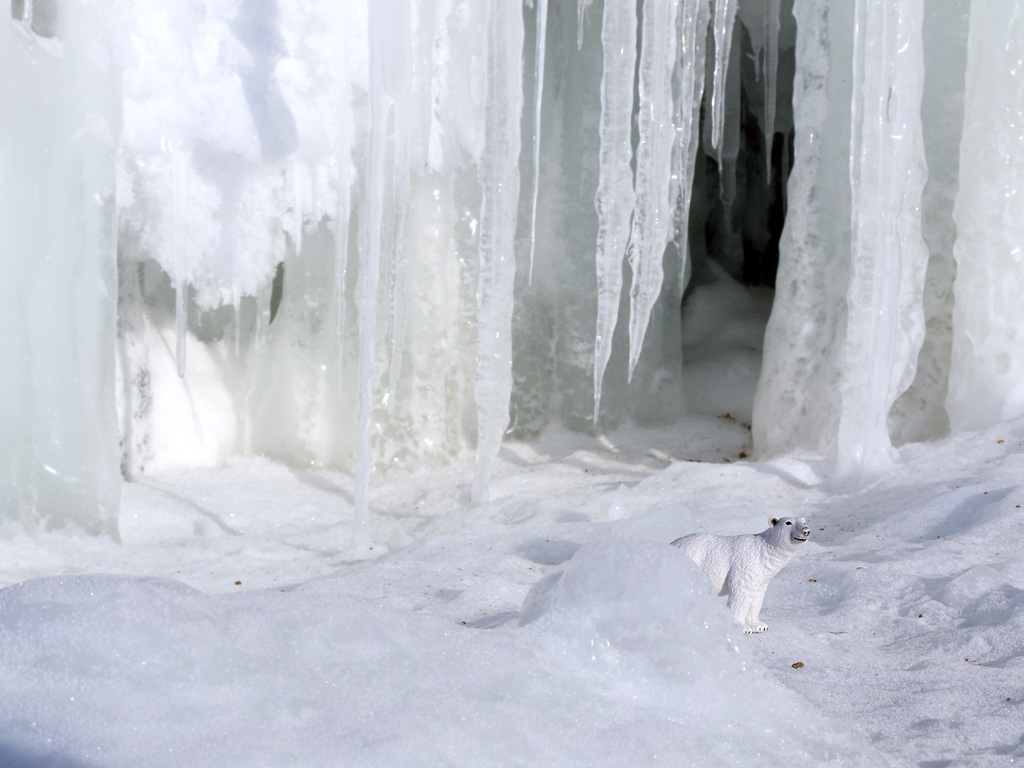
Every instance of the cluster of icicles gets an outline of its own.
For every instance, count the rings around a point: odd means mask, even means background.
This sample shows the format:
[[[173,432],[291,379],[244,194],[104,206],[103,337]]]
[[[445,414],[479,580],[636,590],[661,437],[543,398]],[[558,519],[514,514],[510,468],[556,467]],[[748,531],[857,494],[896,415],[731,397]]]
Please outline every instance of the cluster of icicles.
[[[680,294],[687,278],[686,231],[705,75],[705,50],[709,23],[713,23],[714,57],[711,142],[724,175],[735,172],[739,125],[737,114],[727,121],[727,109],[739,111],[738,94],[727,108],[726,84],[730,60],[738,0],[715,0],[713,11],[707,0],[646,0],[639,15],[635,2],[608,0],[603,5],[599,178],[595,204],[599,221],[595,250],[597,318],[593,356],[594,422],[599,418],[603,377],[611,354],[623,283],[623,259],[627,254],[632,278],[629,309],[629,376],[637,365],[652,309],[663,287],[663,253],[671,240],[680,247],[682,268],[677,276]],[[481,204],[477,330],[477,470],[472,493],[474,502],[486,500],[489,468],[508,426],[512,376],[512,328],[516,233],[519,199],[520,112],[522,104],[523,15],[514,3],[492,0],[487,15],[486,96],[484,137],[480,162]],[[366,195],[368,227],[362,267],[370,273],[362,288],[359,425],[357,430],[356,493],[357,527],[366,525],[370,464],[369,421],[373,357],[375,276],[378,272],[385,147],[390,110],[399,109],[395,83],[388,83],[386,62],[391,21],[403,9],[373,2],[370,6],[370,128]],[[534,0],[536,21],[533,95],[532,180],[528,274],[533,277],[541,151],[541,122],[549,0]],[[780,0],[765,0],[762,38],[754,53],[763,60],[765,136],[773,137]],[[592,0],[578,0],[578,47],[582,48],[585,18]],[[639,135],[634,149],[634,122]]]
[[[554,422],[575,429],[609,428],[617,422],[662,423],[683,412],[680,303],[689,280],[708,258],[687,222],[708,213],[713,164],[722,206],[751,211],[752,179],[772,178],[772,141],[782,134],[793,152],[774,301],[751,415],[757,454],[833,458],[849,474],[890,461],[897,444],[989,424],[1024,412],[1016,262],[1020,97],[1021,13],[1010,0],[948,0],[895,2],[800,0],[578,0],[576,4],[501,0],[378,0],[314,4],[297,0],[231,3],[166,0],[72,4],[12,3],[13,23],[0,29],[0,61],[19,74],[1,87],[0,172],[19,182],[0,186],[0,220],[11,249],[48,258],[20,258],[7,289],[8,356],[33,363],[4,374],[30,407],[11,413],[0,465],[10,467],[4,507],[33,527],[83,521],[86,529],[116,529],[118,464],[127,477],[186,466],[215,466],[234,453],[261,453],[293,464],[354,468],[357,539],[368,537],[370,476],[382,463],[421,467],[475,449],[474,500],[486,500],[491,466],[511,425],[527,438]],[[753,112],[768,167],[745,156]]]
[[[332,223],[334,239],[334,315],[339,348],[344,347],[346,300],[354,297],[357,307],[358,363],[354,451],[356,528],[366,531],[370,477],[375,458],[372,442],[380,396],[374,382],[389,377],[385,399],[395,398],[407,312],[401,296],[410,231],[413,172],[450,178],[475,165],[478,184],[476,294],[476,367],[474,384],[477,468],[472,493],[474,501],[486,501],[490,466],[508,429],[513,365],[513,323],[518,223],[524,203],[529,206],[529,251],[520,255],[530,282],[533,278],[543,143],[542,120],[549,11],[547,0],[536,0],[531,13],[503,0],[462,4],[449,0],[375,0],[364,7],[341,3],[330,20],[343,41],[331,62],[332,88],[309,84],[310,94],[329,96],[333,114],[302,114],[307,105],[248,102],[265,164],[285,163],[283,228],[297,253],[303,249],[303,230],[323,216]],[[681,257],[679,273],[674,276],[680,295],[688,275],[686,233],[709,40],[713,40],[712,148],[723,171],[723,195],[735,170],[739,128],[739,95],[727,93],[727,70],[738,71],[738,50],[732,44],[738,0],[648,0],[640,7],[629,0],[608,0],[600,22],[602,54],[595,254],[597,320],[593,338],[593,405],[596,424],[623,290],[623,259],[629,265],[628,371],[632,378],[664,279],[663,258],[667,244],[675,241]],[[274,259],[263,259],[262,269],[224,269],[230,258],[197,248],[194,223],[199,141],[195,135],[171,135],[163,128],[156,163],[169,161],[172,195],[165,248],[149,250],[176,285],[178,373],[184,375],[190,293],[212,305],[227,298],[238,309],[239,296],[266,281]],[[765,135],[773,136],[780,0],[747,4],[763,14],[763,26],[752,36],[765,87]],[[270,69],[287,48],[296,57],[296,46],[267,47],[271,24],[241,18],[230,29],[256,59],[263,54]],[[319,119],[332,128],[319,158],[304,137],[305,125]],[[524,144],[532,144],[532,189],[520,193],[520,157]],[[524,92],[532,96],[532,138],[522,141]],[[387,318],[390,353],[383,362],[378,349],[381,318]],[[336,174],[336,202],[330,206],[322,177],[325,167]],[[590,0],[578,0],[578,44],[581,48]],[[524,58],[532,53],[532,83],[523,83]],[[525,20],[533,18],[533,51],[527,50]],[[280,78],[272,74],[260,85],[272,94]],[[357,232],[350,231],[356,207],[362,213]],[[382,296],[390,297],[393,306],[381,307]],[[154,218],[152,204],[140,218]],[[382,274],[391,284],[382,290]]]

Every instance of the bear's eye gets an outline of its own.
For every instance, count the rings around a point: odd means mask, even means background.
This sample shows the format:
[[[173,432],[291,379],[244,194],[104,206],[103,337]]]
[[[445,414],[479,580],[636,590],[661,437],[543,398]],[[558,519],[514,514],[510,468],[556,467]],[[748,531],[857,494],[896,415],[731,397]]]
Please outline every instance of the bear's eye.
[[[787,521],[786,524],[787,526],[792,525],[792,522],[791,521]]]

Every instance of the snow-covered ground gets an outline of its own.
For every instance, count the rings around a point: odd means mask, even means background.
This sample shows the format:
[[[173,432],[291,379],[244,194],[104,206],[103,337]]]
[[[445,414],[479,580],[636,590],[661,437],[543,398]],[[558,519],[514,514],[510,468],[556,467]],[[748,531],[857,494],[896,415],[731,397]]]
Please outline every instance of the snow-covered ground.
[[[122,542],[57,535],[4,537],[0,545],[0,765],[70,766],[630,765],[1007,765],[1024,758],[1024,502],[1024,420],[928,444],[905,446],[897,469],[858,491],[840,488],[823,475],[828,467],[789,459],[763,463],[741,459],[749,432],[732,418],[697,416],[675,429],[611,435],[603,440],[556,434],[535,445],[505,445],[489,505],[469,507],[470,463],[413,475],[377,477],[373,501],[375,546],[371,552],[348,552],[352,481],[345,475],[287,468],[258,458],[239,458],[223,469],[165,476],[123,486]],[[761,615],[771,626],[763,635],[742,635],[719,599],[708,596],[697,570],[666,542],[688,530],[757,531],[781,513],[807,516],[813,539],[771,584]],[[560,571],[566,574],[538,618],[520,627],[519,614],[530,587]]]
[[[858,489],[830,479],[830,465],[793,459],[754,462],[747,418],[757,376],[761,319],[707,310],[728,304],[729,285],[717,286],[685,316],[684,354],[701,373],[687,381],[692,417],[659,430],[631,428],[599,438],[551,431],[540,442],[504,444],[493,473],[490,504],[471,507],[472,456],[417,473],[379,472],[372,483],[372,548],[352,548],[353,480],[347,475],[238,456],[224,468],[152,476],[123,486],[120,544],[106,538],[0,530],[0,766],[11,768],[442,766],[765,766],[1007,765],[1024,758],[1024,493],[1024,420],[904,449],[893,471]],[[783,515],[803,515],[811,522],[812,539],[771,584],[761,614],[770,630],[745,636],[689,559],[667,542],[689,531],[754,532]]]

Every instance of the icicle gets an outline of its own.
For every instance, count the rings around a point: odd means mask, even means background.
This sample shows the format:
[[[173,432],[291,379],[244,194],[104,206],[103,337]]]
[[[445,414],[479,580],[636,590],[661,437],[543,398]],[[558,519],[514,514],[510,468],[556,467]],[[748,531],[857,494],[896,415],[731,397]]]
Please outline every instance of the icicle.
[[[597,317],[594,362],[594,424],[598,421],[604,373],[611,353],[613,334],[617,322],[622,283],[622,263],[630,232],[630,219],[635,199],[631,166],[632,152],[631,142],[637,20],[635,4],[629,2],[623,3],[607,2],[604,8],[602,31],[604,58],[601,91],[599,178],[595,202],[598,218],[598,231],[595,261],[597,276]]]
[[[241,359],[241,292],[237,287],[232,289],[232,303],[234,322],[233,336],[235,359]]]
[[[511,362],[511,328],[515,274],[514,245],[519,187],[520,124],[522,103],[522,74],[523,20],[520,5],[502,0],[491,0],[487,25],[487,53],[485,142],[480,174],[483,197],[481,206],[479,252],[477,377],[476,390],[478,429],[476,468],[472,492],[473,503],[487,502],[490,466],[500,447],[508,422],[512,381]]]
[[[335,315],[335,332],[338,361],[339,377],[341,374],[341,362],[343,358],[346,309],[346,286],[348,262],[348,248],[351,193],[350,147],[346,135],[340,143],[338,178],[338,201],[335,219],[335,260],[334,283]]]
[[[293,218],[292,224],[293,232],[293,241],[296,255],[301,252],[302,246],[304,216],[302,180],[301,176],[302,170],[298,157],[296,156],[292,158],[290,175],[291,183]]]
[[[175,268],[176,348],[177,372],[180,377],[184,377],[186,368],[186,339],[188,327],[188,199],[188,180],[190,155],[178,144],[171,147],[172,201],[172,247],[174,251]]]
[[[721,146],[724,129],[727,74],[731,51],[733,30],[738,0],[715,0],[715,11],[713,23],[715,50],[714,82],[712,100],[712,144],[721,154]],[[719,153],[719,165],[722,157]]]
[[[670,193],[672,164],[671,156],[675,140],[675,129],[672,123],[672,73],[674,68],[677,0],[652,0],[644,4],[641,58],[639,70],[639,141],[636,152],[636,201],[633,219],[629,260],[633,273],[631,289],[629,375],[630,380],[637,364],[652,310],[660,292],[663,279],[663,256],[674,214]]]
[[[791,142],[790,133],[787,131],[782,134],[781,168],[782,182],[780,185],[782,198],[782,206],[783,210],[788,210],[788,183],[786,183],[790,173]]]
[[[532,199],[528,282],[531,286],[535,252],[537,207],[539,194],[541,117],[544,74],[548,0],[536,0],[536,44],[535,67],[534,105],[533,168],[533,186]]]
[[[338,47],[338,102],[340,106],[338,140],[336,152],[338,199],[335,218],[335,253],[334,276],[335,330],[339,391],[343,391],[341,384],[346,312],[346,283],[348,263],[349,229],[351,202],[351,124],[352,120],[350,72],[348,58],[349,45],[346,38]],[[346,3],[340,3],[339,29],[345,37],[349,34],[349,20]]]
[[[390,303],[387,334],[389,352],[388,375],[388,387],[385,397],[386,409],[390,414],[394,406],[403,366],[403,356],[406,344],[407,311],[406,296],[407,249],[406,242],[410,202],[412,141],[418,130],[411,92],[413,79],[411,51],[414,47],[410,23],[411,9],[407,8],[389,22],[391,39],[398,42],[391,45],[388,64],[389,80],[389,92],[394,100],[393,123],[390,130],[393,166],[391,176],[393,202],[390,219],[387,227],[390,231],[390,276],[388,291]]]
[[[765,116],[764,133],[766,162],[767,166],[766,183],[770,186],[772,178],[772,154],[777,94],[778,49],[780,26],[780,0],[765,0],[765,62],[763,66],[765,95]]]
[[[709,8],[707,0],[684,0],[679,15],[679,32],[680,48],[676,80],[677,94],[677,142],[673,157],[674,197],[677,201],[675,217],[675,237],[680,259],[678,292],[682,295],[686,287],[689,256],[688,227],[696,154],[699,147],[699,129],[700,111],[704,88],[705,53]]]
[[[741,124],[741,86],[740,59],[741,47],[734,43],[730,48],[729,63],[726,69],[726,85],[723,103],[724,104],[722,130],[717,152],[719,166],[720,200],[728,210],[736,198],[736,168],[739,151]],[[727,226],[731,217],[726,216]]]
[[[377,297],[380,273],[382,229],[386,188],[386,155],[389,120],[395,104],[388,93],[386,57],[394,44],[390,31],[390,21],[403,11],[395,0],[379,0],[369,5],[370,62],[368,148],[365,178],[365,210],[364,241],[360,264],[358,399],[354,493],[353,547],[369,545],[369,483],[372,466],[370,426],[374,406],[372,392],[375,354]]]
[[[586,13],[593,0],[577,0],[578,22],[578,36],[577,41],[579,50],[582,50],[583,38],[583,32]]]
[[[394,404],[402,367],[403,352],[405,344],[407,316],[406,297],[406,273],[407,263],[406,234],[409,209],[410,187],[409,139],[413,133],[409,124],[409,111],[404,103],[399,103],[396,107],[394,190],[393,252],[390,289],[391,308],[389,318],[389,338],[390,351],[387,407],[390,412]]]

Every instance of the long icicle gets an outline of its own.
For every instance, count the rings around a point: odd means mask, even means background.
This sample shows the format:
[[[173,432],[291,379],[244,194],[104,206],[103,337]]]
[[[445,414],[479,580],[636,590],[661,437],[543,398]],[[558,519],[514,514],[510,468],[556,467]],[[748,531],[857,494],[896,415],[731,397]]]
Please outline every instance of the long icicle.
[[[689,256],[688,225],[696,154],[700,143],[698,130],[705,75],[705,51],[709,18],[709,6],[706,0],[683,0],[679,15],[680,41],[679,63],[676,79],[678,91],[676,123],[678,127],[674,161],[674,174],[678,188],[675,221],[675,234],[680,260],[678,291],[681,297],[686,289]]]
[[[402,369],[407,327],[406,278],[408,260],[406,242],[410,195],[411,139],[413,135],[410,92],[412,77],[412,68],[409,53],[412,47],[412,37],[408,22],[409,13],[405,11],[392,21],[391,36],[401,42],[393,47],[390,68],[393,74],[392,86],[396,102],[393,114],[394,122],[392,145],[393,163],[392,174],[394,203],[391,210],[392,254],[389,290],[390,308],[388,325],[389,373],[386,406],[389,412],[394,407]]]
[[[578,28],[577,42],[579,51],[582,49],[584,33],[583,33],[586,15],[586,13],[592,2],[592,0],[577,0]]]
[[[180,143],[171,147],[172,203],[172,244],[176,268],[175,283],[176,357],[178,376],[183,378],[186,370],[186,346],[188,326],[188,276],[187,272],[188,254],[188,180],[190,156]]]
[[[523,23],[521,7],[505,0],[491,0],[487,25],[487,84],[485,114],[485,141],[480,173],[482,190],[479,251],[480,269],[477,296],[477,437],[476,468],[472,491],[473,503],[488,501],[490,467],[500,448],[508,423],[512,381],[512,356],[511,329],[514,297],[515,267],[514,243],[519,187],[520,126],[522,103],[522,71]]]
[[[388,340],[390,349],[389,366],[389,380],[386,405],[389,411],[394,406],[403,364],[403,355],[407,324],[406,285],[407,258],[406,240],[410,191],[409,154],[408,139],[412,132],[407,127],[403,127],[396,131],[395,147],[393,233],[394,244],[391,268],[391,280],[389,292],[391,303],[389,318]],[[408,110],[400,104],[396,106],[396,122],[400,125],[407,121]]]
[[[715,12],[713,22],[713,30],[715,45],[715,59],[712,104],[712,145],[719,153],[719,164],[721,164],[722,139],[724,131],[727,71],[730,57],[733,29],[737,7],[737,0],[715,0]]]
[[[765,92],[765,152],[767,167],[766,183],[770,186],[772,175],[772,155],[776,106],[777,73],[778,65],[778,40],[780,28],[780,0],[765,0],[765,63],[763,68]]]
[[[335,221],[335,283],[334,288],[335,310],[335,334],[337,351],[339,386],[343,361],[346,309],[346,297],[351,199],[351,140],[347,126],[339,131],[338,166],[338,198]],[[350,113],[346,107],[342,115],[343,122]],[[348,104],[347,98],[344,103]]]
[[[604,8],[602,27],[602,42],[604,54],[601,94],[599,177],[595,201],[598,218],[598,230],[595,259],[597,283],[597,313],[594,362],[594,424],[599,416],[603,378],[611,353],[614,330],[617,323],[623,276],[623,260],[630,233],[630,219],[635,199],[631,166],[632,152],[631,138],[635,72],[637,16],[635,4],[607,2]]]
[[[388,36],[389,21],[397,3],[380,0],[369,5],[370,56],[370,69],[368,145],[367,167],[365,177],[365,207],[364,246],[360,262],[358,401],[354,495],[353,548],[368,546],[371,540],[369,529],[369,484],[372,462],[370,439],[370,424],[373,408],[372,388],[375,353],[377,298],[380,273],[381,247],[381,233],[386,185],[386,150],[389,118],[393,110],[393,102],[387,91],[385,57],[389,51]]]
[[[337,201],[334,225],[335,246],[334,257],[335,369],[337,393],[340,398],[345,392],[345,371],[346,297],[348,273],[350,225],[352,195],[352,138],[351,77],[348,56],[351,47],[348,40],[350,21],[347,4],[340,2],[338,21],[342,39],[336,51],[338,72],[338,125],[336,154],[337,176]],[[335,427],[340,433],[342,426],[338,418]]]
[[[663,282],[663,256],[675,215],[671,197],[671,158],[675,140],[675,127],[673,123],[672,78],[675,62],[676,17],[679,0],[649,0],[644,4],[641,58],[638,83],[640,108],[638,122],[639,141],[636,153],[636,200],[631,233],[629,261],[633,274],[630,291],[629,356],[629,381],[635,371],[652,311]]]
[[[542,100],[544,75],[548,0],[536,0],[536,44],[535,67],[534,108],[533,165],[533,181],[528,282],[531,286],[534,265],[536,238],[536,225],[539,190],[540,156]]]

